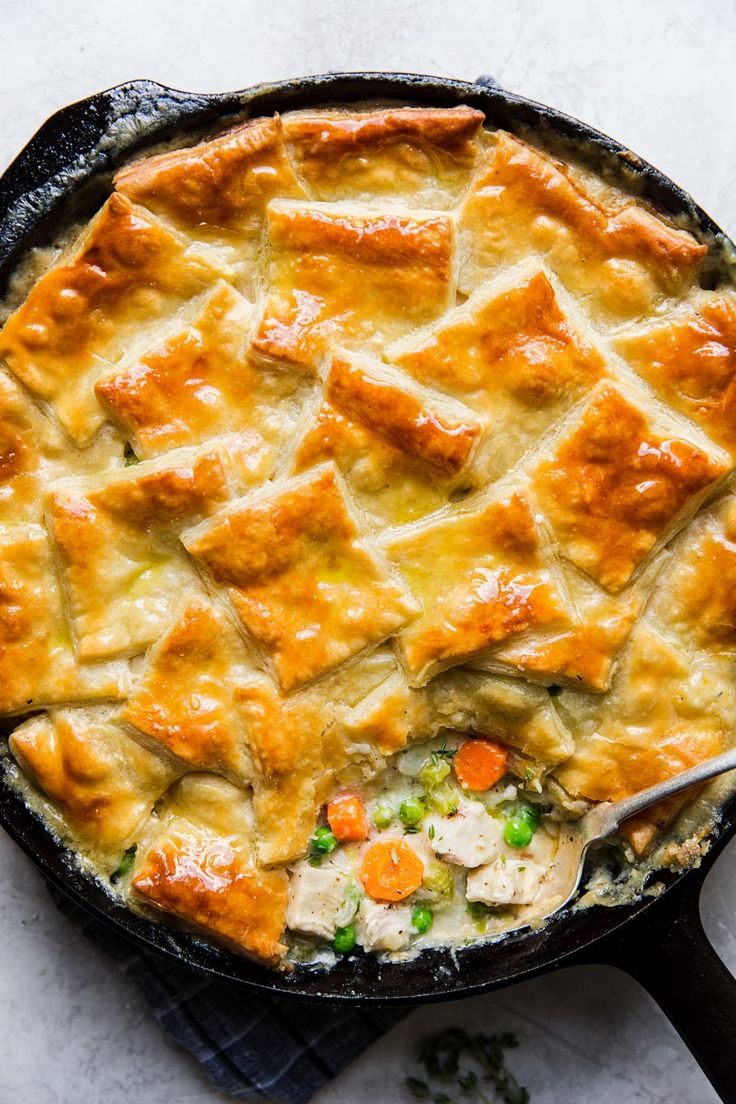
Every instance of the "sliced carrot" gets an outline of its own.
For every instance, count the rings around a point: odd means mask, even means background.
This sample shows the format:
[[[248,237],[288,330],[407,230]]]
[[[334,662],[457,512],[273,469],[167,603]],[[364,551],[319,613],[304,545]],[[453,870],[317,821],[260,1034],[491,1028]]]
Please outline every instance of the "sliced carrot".
[[[503,746],[488,738],[471,738],[464,741],[454,756],[453,763],[456,776],[462,787],[474,791],[483,791],[488,789],[501,779],[508,770],[508,752]]]
[[[400,839],[377,841],[368,850],[363,859],[360,875],[362,883],[368,895],[376,900],[388,902],[400,901],[414,893],[421,885],[424,873],[423,863],[414,850],[404,841]]]
[[[329,825],[336,839],[341,842],[356,841],[362,841],[368,838],[369,832],[369,825],[364,804],[358,795],[351,793],[345,793],[337,796],[329,802],[327,810],[327,817]]]

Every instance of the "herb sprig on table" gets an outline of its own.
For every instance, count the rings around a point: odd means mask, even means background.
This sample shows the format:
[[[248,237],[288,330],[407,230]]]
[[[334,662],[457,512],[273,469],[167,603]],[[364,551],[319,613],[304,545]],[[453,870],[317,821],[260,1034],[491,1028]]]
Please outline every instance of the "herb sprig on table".
[[[504,1051],[519,1046],[516,1036],[510,1033],[488,1035],[482,1032],[470,1033],[458,1028],[449,1028],[420,1042],[417,1053],[418,1062],[424,1067],[427,1080],[410,1076],[406,1080],[407,1087],[414,1099],[427,1101],[433,1104],[455,1104],[461,1099],[489,1104],[494,1100],[509,1104],[529,1104],[529,1094],[506,1067]],[[493,1097],[489,1097],[484,1090],[486,1086],[493,1089]],[[460,1090],[461,1097],[449,1094]]]

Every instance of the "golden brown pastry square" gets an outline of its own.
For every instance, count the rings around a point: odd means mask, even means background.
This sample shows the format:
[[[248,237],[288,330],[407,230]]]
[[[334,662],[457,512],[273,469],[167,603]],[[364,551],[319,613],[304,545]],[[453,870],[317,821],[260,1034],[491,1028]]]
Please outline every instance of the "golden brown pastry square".
[[[128,668],[124,662],[82,663],[78,661],[65,615],[47,533],[39,526],[19,527],[0,530],[0,714],[22,713],[51,704],[123,698],[128,690]]]
[[[125,351],[132,341],[141,341],[145,333],[220,275],[205,258],[190,248],[187,241],[123,197],[113,194],[73,248],[35,284],[25,301],[11,316],[0,334],[0,353],[14,374],[37,396],[50,404],[72,440],[81,445],[88,444],[105,419],[94,393],[94,380]]]
[[[256,285],[255,265],[257,261],[266,205],[273,196],[297,198],[304,197],[304,189],[297,179],[284,146],[282,124],[278,116],[248,121],[198,144],[133,161],[115,176],[115,187],[119,192],[171,222],[184,234],[205,244],[215,253],[213,260],[248,293],[253,293]]]
[[[411,520],[442,506],[457,486],[468,488],[481,479],[469,471],[479,450],[484,425],[468,409],[416,385],[412,380],[372,359],[340,351],[329,360],[320,406],[306,420],[306,431],[297,448],[293,468],[298,473],[325,461],[334,461],[345,476],[348,486],[368,518],[377,523],[395,524]]]
[[[131,885],[135,899],[168,913],[233,950],[275,967],[282,961],[286,948],[282,942],[288,891],[288,877],[285,870],[267,870],[256,864],[252,843],[252,822],[247,794],[225,781],[205,775],[191,775],[182,780],[161,817],[152,823],[150,835],[137,860]]]
[[[512,466],[526,450],[609,371],[604,357],[585,330],[585,323],[552,275],[535,262],[522,264],[497,280],[479,287],[465,303],[442,316],[436,323],[388,348],[387,358],[423,384],[455,397],[488,420],[492,444],[488,464],[488,476],[497,476]]]
[[[355,112],[340,110],[288,113],[283,118],[284,134],[298,173],[318,200],[337,200],[344,198],[385,201],[395,197],[401,202],[441,209],[451,207],[467,183],[475,162],[483,113],[463,105],[451,109],[392,107]]]
[[[443,668],[463,662],[527,630],[567,622],[569,617],[527,497],[519,491],[505,497],[455,509],[451,507],[426,520],[386,536],[383,545],[389,558],[399,567],[412,593],[422,603],[423,612],[398,633],[400,655],[412,682],[421,685]]]
[[[70,827],[77,841],[91,850],[110,872],[117,867],[124,851],[133,843],[155,805],[181,771],[171,761],[146,749],[113,722],[109,708],[97,706],[92,708],[60,709],[35,716],[15,729],[9,738],[10,749],[23,770],[59,810],[61,830]]]
[[[667,296],[680,292],[691,280],[708,249],[685,231],[671,226],[626,195],[617,195],[612,189],[598,196],[584,173],[549,156],[506,132],[498,131],[486,160],[480,165],[460,213],[460,232],[468,258],[461,275],[461,286],[468,290],[489,272],[532,254],[542,256],[572,294],[585,300],[586,309],[604,325],[648,313]]]
[[[634,370],[646,380],[664,402],[691,418],[717,442],[734,455],[736,451],[736,303],[729,293],[700,293],[686,306],[644,326],[617,334],[613,339],[613,346]]]
[[[190,317],[150,349],[97,381],[95,391],[102,404],[132,442],[137,455],[147,460],[175,448],[200,444],[227,434],[228,454],[237,467],[238,482],[244,488],[271,475],[276,456],[294,430],[303,396],[294,377],[253,364],[248,351],[248,338],[253,315],[253,307],[230,286],[222,282],[192,306]]]
[[[190,769],[229,774],[237,781],[251,778],[252,766],[240,705],[241,688],[253,680],[254,674],[245,642],[226,615],[207,599],[197,596],[188,600],[167,631],[151,649],[120,716],[153,744],[162,746]]]
[[[695,510],[713,484],[729,470],[727,458],[705,442],[696,445],[697,434],[686,426],[666,420],[658,426],[656,413],[651,416],[612,385],[603,385],[531,475],[535,496],[557,535],[564,555],[606,588],[615,592],[626,584],[640,563],[686,514]]]
[[[216,449],[174,451],[159,460],[142,463],[105,477],[59,484],[50,494],[47,507],[49,529],[55,541],[79,657],[85,659],[136,654],[159,637],[185,593],[201,590],[195,571],[182,554],[177,533],[186,522],[209,514],[230,495],[221,453]]]
[[[361,534],[353,518],[337,470],[325,464],[310,473],[244,499],[183,536],[186,549],[205,564],[215,584],[225,587],[245,627],[273,666],[281,687],[288,691],[320,675],[389,636],[417,612],[417,605]]]
[[[267,222],[269,255],[268,274],[269,293],[253,339],[253,349],[260,356],[314,372],[329,345],[359,346],[366,351],[378,349],[414,327],[430,321],[452,304],[454,292],[453,248],[454,236],[452,216],[434,211],[387,209],[347,204],[310,204],[278,200],[268,205]]]

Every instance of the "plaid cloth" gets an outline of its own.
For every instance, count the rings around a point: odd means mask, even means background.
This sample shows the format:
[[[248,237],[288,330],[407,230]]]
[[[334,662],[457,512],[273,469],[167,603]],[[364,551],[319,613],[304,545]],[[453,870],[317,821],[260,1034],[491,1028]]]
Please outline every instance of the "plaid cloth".
[[[378,1014],[366,1009],[284,1000],[209,981],[160,957],[141,950],[85,913],[55,888],[48,887],[55,904],[91,942],[110,955],[125,975],[135,981],[167,1035],[192,1053],[216,1088],[241,1100],[305,1104],[324,1085],[409,1012],[408,1008],[385,1007]]]

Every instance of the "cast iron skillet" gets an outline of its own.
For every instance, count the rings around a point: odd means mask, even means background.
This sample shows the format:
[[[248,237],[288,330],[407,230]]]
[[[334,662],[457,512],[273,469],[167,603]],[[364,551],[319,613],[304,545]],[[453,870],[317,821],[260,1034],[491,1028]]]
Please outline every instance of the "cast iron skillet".
[[[629,905],[562,914],[542,932],[513,934],[501,943],[465,949],[456,958],[446,951],[426,952],[411,962],[383,965],[373,956],[346,957],[327,974],[297,969],[290,977],[277,974],[200,941],[188,933],[152,922],[114,903],[101,886],[78,870],[72,857],[14,791],[0,759],[0,822],[49,880],[94,915],[139,945],[222,981],[289,997],[365,1003],[426,1001],[465,997],[563,967],[585,963],[609,964],[628,972],[645,986],[671,1020],[725,1102],[736,1104],[736,983],[707,940],[699,916],[699,895],[706,873],[736,831],[736,798],[727,805],[701,867],[680,875],[663,874],[664,893]],[[484,111],[490,123],[518,132],[528,126],[579,152],[689,228],[712,247],[706,283],[713,285],[728,274],[732,247],[725,235],[693,201],[667,178],[608,137],[563,114],[500,89],[490,77],[471,84],[436,78],[397,74],[331,74],[214,95],[187,94],[144,80],[122,85],[65,108],[49,119],[0,179],[0,281],[6,280],[20,254],[31,244],[43,243],[72,215],[88,217],[110,190],[110,172],[140,145],[159,141],[181,128],[203,131],[224,124],[229,116],[256,115],[325,103],[345,103],[378,98],[445,106],[466,103]]]

